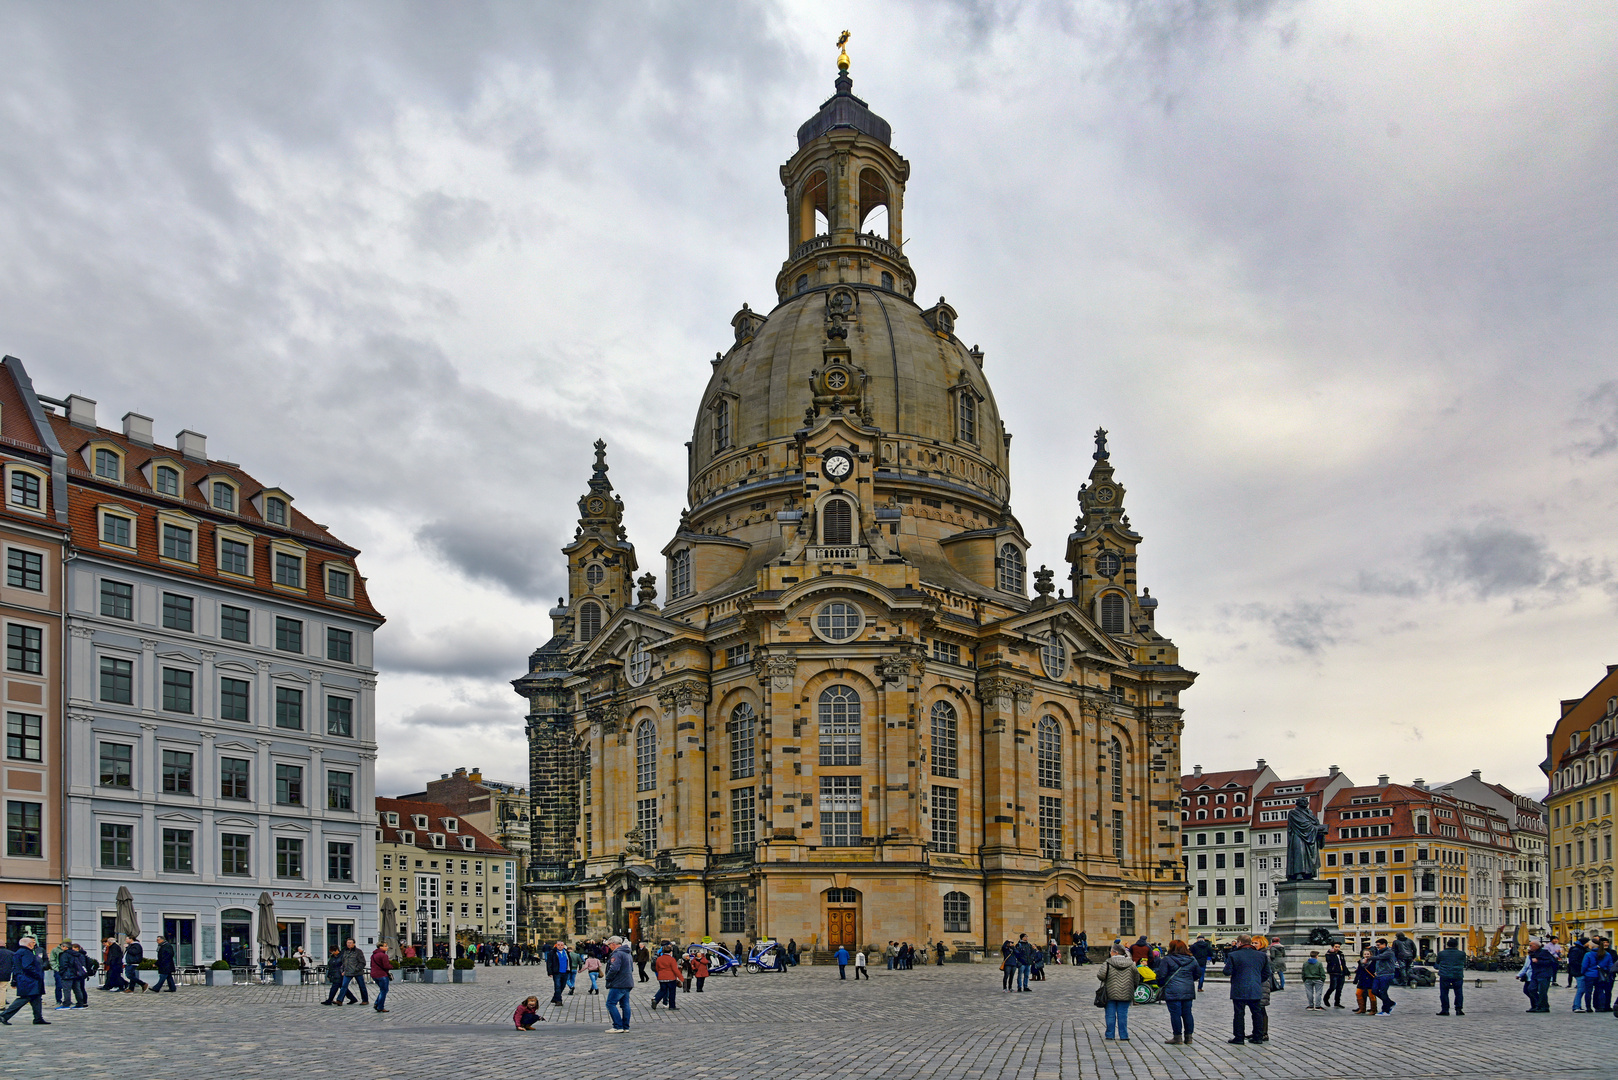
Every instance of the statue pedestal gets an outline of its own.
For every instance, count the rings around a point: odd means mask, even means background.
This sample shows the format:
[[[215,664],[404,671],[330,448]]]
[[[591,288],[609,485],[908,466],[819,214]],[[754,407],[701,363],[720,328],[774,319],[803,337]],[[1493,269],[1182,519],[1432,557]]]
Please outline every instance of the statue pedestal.
[[[1344,941],[1329,907],[1329,889],[1326,882],[1318,880],[1300,880],[1276,883],[1278,905],[1276,917],[1271,927],[1269,937],[1288,946],[1289,961],[1296,957],[1295,965],[1299,967],[1313,947],[1325,952],[1327,944],[1310,945],[1310,937],[1315,930],[1324,928],[1338,944]]]

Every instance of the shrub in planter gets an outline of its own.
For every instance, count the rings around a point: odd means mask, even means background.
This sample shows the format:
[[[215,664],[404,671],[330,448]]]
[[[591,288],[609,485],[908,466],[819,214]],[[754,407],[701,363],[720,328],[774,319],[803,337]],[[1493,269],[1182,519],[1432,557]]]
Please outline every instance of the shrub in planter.
[[[301,965],[296,959],[288,958],[279,958],[276,965],[279,970],[286,971],[296,971],[300,970]]]
[[[138,969],[142,971],[155,971],[157,968],[157,963],[155,959],[143,959],[138,966]]]
[[[230,971],[231,965],[226,961],[222,959],[216,961],[211,965],[211,969],[217,971]]]
[[[454,968],[457,970],[470,970],[474,968],[474,961],[469,958],[459,958],[454,961]]]
[[[426,961],[425,967],[430,970],[445,970],[448,966],[447,962],[441,957],[434,957]]]

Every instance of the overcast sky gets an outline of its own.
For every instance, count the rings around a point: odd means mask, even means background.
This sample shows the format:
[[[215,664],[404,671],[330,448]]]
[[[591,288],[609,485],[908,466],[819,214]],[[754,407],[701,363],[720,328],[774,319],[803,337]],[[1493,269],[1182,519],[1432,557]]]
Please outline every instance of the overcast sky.
[[[0,4],[0,351],[23,357],[41,393],[97,398],[104,425],[131,409],[154,416],[164,437],[189,426],[364,553],[359,564],[388,623],[379,636],[379,793],[400,793],[459,763],[525,784],[524,704],[508,687],[548,631],[595,437],[603,437],[643,567],[656,573],[684,502],[685,448],[701,390],[741,302],[768,311],[787,233],[777,171],[835,77],[836,32],[850,28],[855,91],[893,124],[895,147],[913,163],[904,220],[920,298],[949,297],[964,341],[978,344],[1013,441],[1013,503],[1040,562],[1059,568],[1096,426],[1107,426],[1161,628],[1201,678],[1185,697],[1185,767],[1240,768],[1263,756],[1285,777],[1341,766],[1358,782],[1456,779],[1472,769],[1533,794],[1558,700],[1582,695],[1618,657],[1618,302],[1618,7],[1608,0],[1563,5],[1155,0],[1071,4],[702,3]]]

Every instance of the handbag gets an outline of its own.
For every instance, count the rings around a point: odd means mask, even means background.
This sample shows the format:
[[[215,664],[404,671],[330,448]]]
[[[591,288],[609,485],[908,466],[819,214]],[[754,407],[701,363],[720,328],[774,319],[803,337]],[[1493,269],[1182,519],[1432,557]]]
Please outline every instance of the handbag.
[[[1095,1007],[1102,1009],[1106,1007],[1108,1000],[1105,981],[1097,989],[1094,1001]]]

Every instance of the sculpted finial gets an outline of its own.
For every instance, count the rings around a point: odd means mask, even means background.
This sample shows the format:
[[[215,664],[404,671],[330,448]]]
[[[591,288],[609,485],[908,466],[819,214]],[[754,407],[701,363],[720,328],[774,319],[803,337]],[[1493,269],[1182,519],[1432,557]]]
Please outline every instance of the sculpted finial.
[[[1108,434],[1107,430],[1103,428],[1098,428],[1095,434],[1096,450],[1092,458],[1097,461],[1107,460],[1110,456],[1107,447],[1106,442]]]
[[[850,62],[846,49],[846,44],[851,35],[849,31],[845,29],[840,35],[836,43],[840,51],[838,59],[838,66],[840,71],[845,73],[849,70]]]

